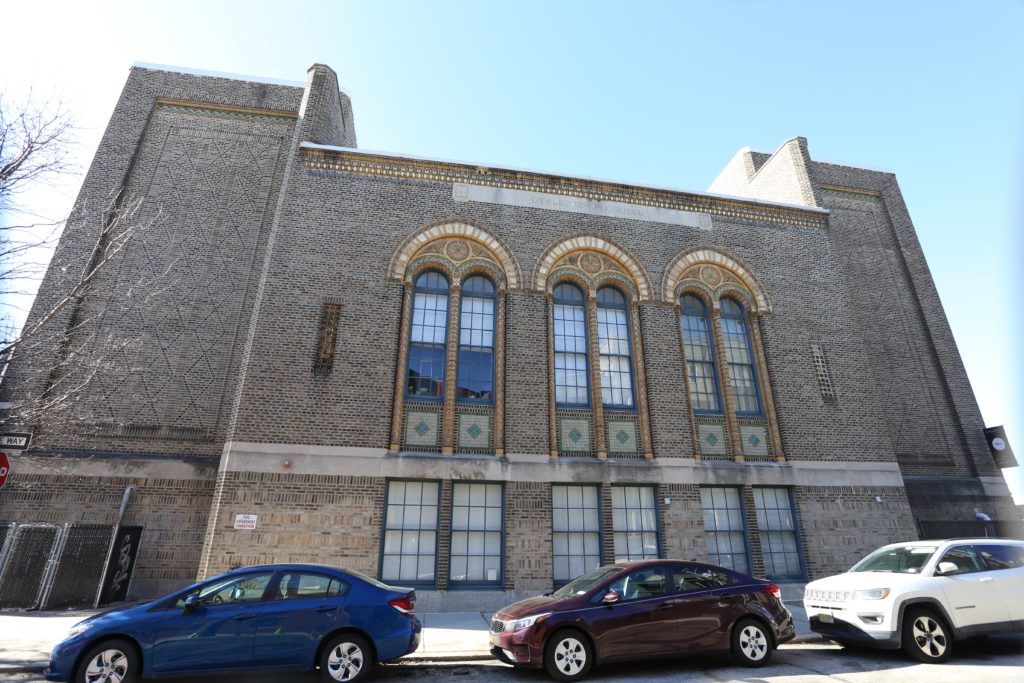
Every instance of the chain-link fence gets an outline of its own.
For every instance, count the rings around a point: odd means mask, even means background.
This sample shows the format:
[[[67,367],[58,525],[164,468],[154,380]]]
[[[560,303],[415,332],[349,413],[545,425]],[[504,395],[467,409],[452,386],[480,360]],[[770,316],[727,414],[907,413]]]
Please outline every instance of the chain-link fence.
[[[12,544],[0,573],[0,609],[13,607],[29,609],[39,606],[42,591],[54,551],[62,532],[60,526],[28,524],[16,526],[14,533]]]
[[[63,544],[52,581],[42,603],[47,609],[58,609],[92,604],[96,597],[98,587],[103,575],[104,566],[111,541],[112,527],[108,525],[72,524],[66,528]]]
[[[49,524],[12,524],[0,524],[0,608],[51,609],[92,606],[97,599],[114,538],[114,525],[70,524],[60,526]],[[132,543],[122,544],[129,548],[125,557],[109,558],[115,569],[120,591],[105,591],[111,595],[106,600],[123,600],[126,596],[142,527],[122,527],[118,537],[127,537]]]

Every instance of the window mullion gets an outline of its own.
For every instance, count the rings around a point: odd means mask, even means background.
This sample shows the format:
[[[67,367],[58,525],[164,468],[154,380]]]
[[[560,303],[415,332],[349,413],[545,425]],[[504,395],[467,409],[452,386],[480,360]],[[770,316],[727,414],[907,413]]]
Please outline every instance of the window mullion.
[[[450,287],[446,340],[445,378],[442,420],[442,454],[450,454],[454,453],[455,427],[455,404],[457,384],[456,373],[459,344],[459,327],[461,311],[461,283],[453,282]]]
[[[606,433],[601,390],[601,377],[598,320],[596,297],[588,292],[586,298],[587,347],[589,358],[591,401],[594,439],[595,450],[598,458],[607,459]]]

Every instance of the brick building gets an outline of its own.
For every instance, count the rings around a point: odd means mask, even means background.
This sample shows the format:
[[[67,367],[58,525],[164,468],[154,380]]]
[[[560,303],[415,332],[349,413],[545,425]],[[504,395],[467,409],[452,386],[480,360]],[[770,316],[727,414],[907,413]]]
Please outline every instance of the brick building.
[[[124,249],[87,295],[47,323],[56,338],[73,328],[70,339],[30,358],[14,358],[3,383],[4,400],[19,403],[77,379],[60,354],[109,354],[105,362],[89,364],[87,390],[29,425],[8,414],[7,426],[36,434],[0,495],[0,521],[112,523],[125,485],[135,486],[124,522],[144,526],[132,587],[145,596],[242,564],[300,561],[345,565],[391,582],[418,586],[426,608],[491,605],[543,591],[600,562],[655,556],[705,559],[782,581],[797,582],[843,570],[881,543],[969,531],[977,507],[1009,525],[1016,512],[982,434],[983,422],[894,175],[812,160],[804,138],[788,140],[772,155],[741,149],[704,194],[358,150],[350,100],[329,68],[315,64],[304,86],[134,66],[81,190],[74,218],[93,228],[64,236],[51,265],[29,320],[38,319],[69,290],[94,243],[110,196],[143,199],[139,220],[154,224]],[[257,515],[255,529],[234,528],[239,514]],[[125,341],[99,348],[93,339]]]

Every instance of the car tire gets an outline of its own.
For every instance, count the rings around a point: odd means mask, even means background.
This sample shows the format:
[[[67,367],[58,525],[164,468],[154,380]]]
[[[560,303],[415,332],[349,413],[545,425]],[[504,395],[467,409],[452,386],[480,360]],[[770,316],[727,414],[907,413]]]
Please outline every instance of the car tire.
[[[96,644],[89,649],[80,661],[73,680],[77,683],[88,683],[92,681],[109,681],[109,683],[134,683],[139,680],[139,666],[141,662],[139,651],[133,642],[123,639],[110,639]]]
[[[594,653],[588,639],[579,631],[572,629],[564,629],[554,633],[548,640],[545,651],[544,664],[547,673],[554,679],[560,681],[580,681],[588,675],[594,663]]]
[[[354,683],[365,680],[369,675],[374,663],[372,651],[365,638],[353,633],[342,633],[331,638],[321,652],[319,664],[321,679],[326,682],[333,683]]]
[[[747,618],[739,621],[733,628],[731,640],[732,645],[731,652],[734,659],[738,664],[748,667],[758,667],[763,666],[769,662],[773,649],[772,639],[768,630],[759,620]]]
[[[903,618],[901,638],[903,651],[910,657],[926,663],[941,663],[949,659],[953,649],[953,636],[951,630],[943,619],[931,610],[922,608],[912,608],[907,610]]]

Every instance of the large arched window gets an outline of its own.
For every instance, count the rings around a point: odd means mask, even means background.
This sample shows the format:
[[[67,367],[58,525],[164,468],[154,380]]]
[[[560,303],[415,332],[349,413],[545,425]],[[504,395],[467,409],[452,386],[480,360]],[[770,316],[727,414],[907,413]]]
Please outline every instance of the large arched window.
[[[721,399],[717,378],[716,361],[710,323],[707,308],[701,299],[691,294],[682,296],[681,305],[681,322],[684,347],[689,378],[689,393],[693,410],[698,413],[715,414],[722,414]]]
[[[573,285],[564,283],[556,286],[553,291],[554,359],[555,371],[555,400],[557,406],[589,406],[589,390],[587,352],[587,324],[584,294],[581,289]]]
[[[407,371],[406,392],[409,397],[441,401],[444,396],[444,373],[446,354],[446,339],[449,293],[449,282],[445,276],[435,271],[429,271],[420,275],[415,281],[412,319],[410,329],[410,340]]]
[[[740,303],[731,298],[721,298],[721,325],[730,385],[735,403],[737,415],[755,416],[763,414],[759,394],[750,335],[745,313]]]
[[[492,403],[494,399],[494,341],[495,319],[495,286],[490,280],[482,276],[472,276],[463,283],[459,337],[456,400],[460,402]]]
[[[597,290],[597,309],[602,401],[604,406],[612,408],[633,408],[634,402],[631,349],[626,298],[620,291],[612,287],[603,287]]]

